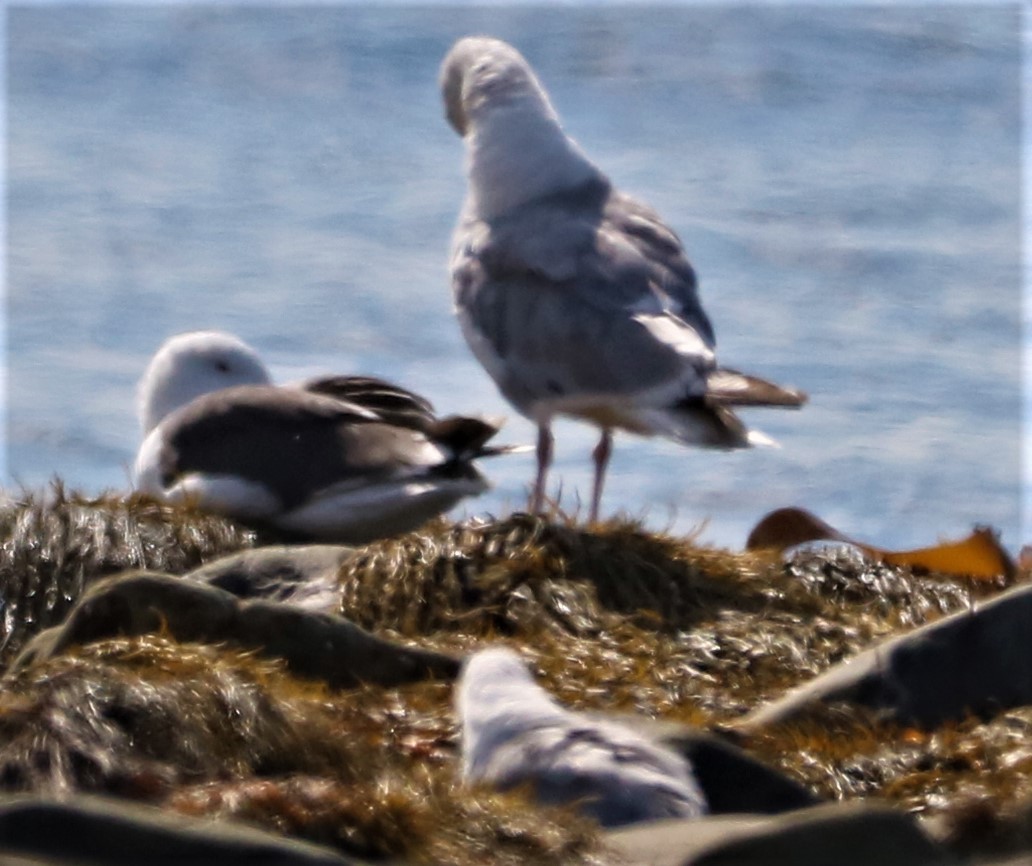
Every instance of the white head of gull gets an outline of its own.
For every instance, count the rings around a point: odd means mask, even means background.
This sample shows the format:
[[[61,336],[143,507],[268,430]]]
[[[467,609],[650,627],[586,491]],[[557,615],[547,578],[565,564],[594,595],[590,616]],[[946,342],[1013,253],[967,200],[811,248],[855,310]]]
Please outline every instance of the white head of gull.
[[[145,434],[134,464],[135,488],[165,502],[186,503],[236,519],[270,525],[287,532],[327,541],[359,543],[408,531],[489,486],[472,462],[473,458],[507,451],[483,445],[499,427],[482,419],[458,417],[436,418],[428,401],[390,383],[367,377],[327,377],[293,386],[275,386],[256,352],[235,336],[214,332],[194,332],[173,337],[161,347],[141,380],[137,404]]]
[[[706,802],[686,758],[618,722],[591,717],[565,709],[537,684],[519,657],[510,649],[497,647],[480,651],[467,660],[457,686],[455,707],[461,724],[462,772],[466,782],[483,782],[504,790],[528,783],[538,801],[549,804],[572,803],[604,826],[613,827],[646,820],[698,817],[706,812]]]
[[[443,62],[440,79],[447,119],[466,142],[468,194],[453,240],[451,270],[456,311],[467,342],[509,403],[538,425],[538,469],[529,507],[541,511],[553,448],[552,419],[560,414],[588,421],[602,430],[594,455],[595,472],[590,519],[596,521],[615,429],[668,437],[684,444],[727,449],[772,443],[768,437],[745,428],[732,406],[801,406],[805,394],[716,365],[714,331],[697,297],[696,278],[677,236],[650,207],[616,190],[567,133],[529,64],[512,46],[493,38],[471,37],[457,41]]]
[[[258,354],[252,347],[234,335],[218,331],[194,331],[176,335],[166,340],[150,362],[137,388],[137,412],[144,435],[148,433],[169,413],[199,396],[218,390],[239,385],[272,384],[271,376]]]

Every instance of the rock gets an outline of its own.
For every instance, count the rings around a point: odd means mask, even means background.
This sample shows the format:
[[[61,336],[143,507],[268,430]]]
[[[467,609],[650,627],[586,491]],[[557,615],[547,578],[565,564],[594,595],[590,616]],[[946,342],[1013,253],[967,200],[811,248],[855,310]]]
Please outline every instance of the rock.
[[[62,864],[85,863],[96,865],[134,863],[149,866],[179,866],[184,863],[213,864],[228,866],[273,862],[279,866],[358,866],[363,862],[310,843],[288,839],[242,825],[173,815],[154,808],[96,796],[80,796],[68,802],[26,797],[0,798],[0,859],[7,864],[7,853],[26,857],[24,862]]]
[[[225,590],[242,599],[263,599],[287,603],[306,610],[316,610],[332,613],[338,609],[340,600],[338,573],[340,566],[355,553],[353,548],[335,545],[264,546],[243,551],[220,558],[188,573],[187,578]]]
[[[181,642],[226,643],[257,651],[261,656],[282,658],[290,670],[298,676],[323,680],[336,689],[367,683],[392,686],[433,676],[452,678],[458,674],[459,662],[448,655],[401,646],[373,635],[340,616],[301,610],[284,603],[261,600],[243,601],[225,590],[183,578],[153,572],[129,572],[94,584],[77,602],[63,624],[38,634],[15,660],[14,670],[55,656],[69,647],[119,635],[130,636],[165,631]]]
[[[777,814],[819,804],[823,800],[804,785],[747,753],[722,736],[698,730],[677,722],[622,713],[608,713],[590,712],[588,716],[620,721],[628,724],[684,755],[691,763],[694,777],[705,795],[708,812],[712,814],[746,813]]]
[[[890,721],[929,728],[951,721],[957,721],[970,714],[987,716],[1004,709],[1032,704],[1032,585],[1023,585],[1006,592],[970,610],[957,613],[876,646],[836,666],[779,699],[748,714],[736,727],[745,732],[789,720],[821,703],[845,701],[884,711]]]
[[[947,852],[925,835],[908,815],[886,807],[857,803],[830,803],[771,817],[745,816],[716,816],[690,820],[656,822],[606,834],[606,842],[632,866],[830,866],[945,866],[955,862]]]
[[[755,758],[718,736],[686,729],[679,733],[668,733],[662,737],[663,741],[685,755],[691,762],[696,780],[705,795],[710,814],[743,813],[777,814],[817,804],[822,801],[802,784]]]

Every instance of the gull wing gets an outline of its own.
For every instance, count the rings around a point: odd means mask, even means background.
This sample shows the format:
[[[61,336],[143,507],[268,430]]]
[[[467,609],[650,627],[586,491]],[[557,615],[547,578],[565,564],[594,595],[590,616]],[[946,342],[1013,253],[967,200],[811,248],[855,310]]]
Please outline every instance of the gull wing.
[[[419,432],[383,423],[360,408],[330,398],[273,386],[244,386],[211,393],[197,399],[168,417],[161,425],[166,439],[160,463],[166,486],[180,476],[195,473],[232,477],[263,484],[287,510],[331,486],[351,483],[361,485],[410,473],[419,473],[442,462],[444,455]]]
[[[675,235],[646,206],[613,192],[607,183],[593,182],[577,189],[543,198],[491,223],[470,218],[462,223],[456,237],[453,280],[456,307],[471,347],[510,400],[525,413],[538,400],[608,396],[658,405],[684,395],[705,393],[705,372],[715,366],[712,328],[696,297],[695,276]]]

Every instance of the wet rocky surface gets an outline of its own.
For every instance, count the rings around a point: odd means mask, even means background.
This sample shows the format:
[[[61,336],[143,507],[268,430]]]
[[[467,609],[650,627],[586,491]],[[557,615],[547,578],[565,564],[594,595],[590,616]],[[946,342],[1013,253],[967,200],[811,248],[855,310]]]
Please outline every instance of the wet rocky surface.
[[[3,665],[0,717],[0,850],[13,861],[119,863],[114,851],[134,850],[152,864],[185,852],[209,862],[355,863],[797,863],[997,863],[1032,856],[1032,717],[1028,571],[989,580],[913,572],[868,561],[854,550],[829,548],[782,558],[712,549],[615,520],[588,530],[558,516],[430,524],[419,532],[359,548],[288,545],[211,517],[115,496],[91,500],[59,489],[6,506],[0,515]],[[499,641],[517,649],[550,692],[573,709],[635,718],[691,759],[712,814],[692,822],[661,822],[605,834],[570,807],[539,807],[524,790],[505,794],[461,785],[451,683],[463,654]]]

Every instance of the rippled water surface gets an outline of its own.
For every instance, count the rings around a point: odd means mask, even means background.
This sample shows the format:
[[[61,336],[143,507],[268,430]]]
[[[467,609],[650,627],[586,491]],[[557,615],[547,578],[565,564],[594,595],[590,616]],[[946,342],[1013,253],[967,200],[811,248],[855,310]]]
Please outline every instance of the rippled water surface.
[[[124,488],[137,441],[134,384],[150,355],[170,333],[202,327],[231,329],[256,345],[281,380],[317,371],[376,373],[425,392],[442,411],[509,413],[504,439],[531,442],[534,429],[510,411],[466,348],[453,317],[445,263],[451,229],[464,193],[461,144],[443,119],[436,83],[437,66],[454,38],[490,32],[516,44],[536,67],[571,133],[618,184],[652,202],[681,235],[695,264],[723,363],[807,389],[812,401],[801,413],[750,411],[747,420],[781,441],[782,449],[720,454],[619,436],[604,507],[646,515],[651,526],[685,532],[704,522],[703,539],[736,547],[766,509],[804,505],[842,528],[884,545],[920,545],[991,523],[1012,548],[1021,543],[1020,7],[683,6],[465,7],[312,6],[293,8],[122,6],[17,6],[8,12],[8,484],[42,485],[54,474],[81,489]],[[589,491],[591,428],[560,424],[556,473],[568,508]],[[534,458],[523,454],[486,465],[496,488],[465,510],[498,513],[524,504]]]

